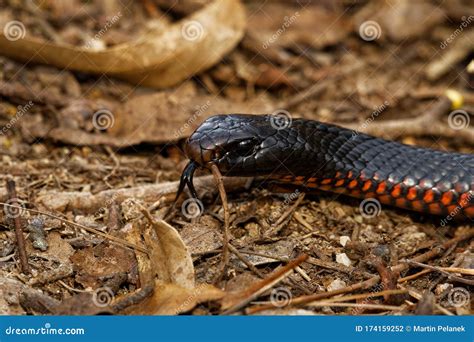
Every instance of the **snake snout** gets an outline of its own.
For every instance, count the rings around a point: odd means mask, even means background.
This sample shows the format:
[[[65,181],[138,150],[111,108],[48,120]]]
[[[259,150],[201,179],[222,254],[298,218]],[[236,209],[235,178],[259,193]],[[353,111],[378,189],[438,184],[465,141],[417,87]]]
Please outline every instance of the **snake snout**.
[[[212,161],[213,155],[213,151],[210,149],[203,148],[202,143],[202,139],[197,139],[193,133],[187,141],[184,148],[186,154],[189,159],[195,162],[202,167],[208,163]]]

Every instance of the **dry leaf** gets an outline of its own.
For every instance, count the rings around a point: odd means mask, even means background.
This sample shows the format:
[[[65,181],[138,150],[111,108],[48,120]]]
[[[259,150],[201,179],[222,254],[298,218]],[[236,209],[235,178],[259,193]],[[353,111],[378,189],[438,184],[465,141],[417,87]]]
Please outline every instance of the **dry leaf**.
[[[236,102],[219,97],[207,95],[198,95],[191,83],[186,83],[176,89],[135,96],[120,106],[112,107],[111,103],[103,112],[97,111],[99,104],[90,103],[86,106],[81,106],[82,110],[74,116],[84,116],[84,108],[89,108],[84,119],[86,123],[91,123],[95,120],[103,123],[103,127],[108,129],[98,133],[90,133],[79,124],[74,129],[69,122],[59,122],[59,126],[51,120],[47,121],[40,115],[34,116],[29,120],[22,120],[21,125],[24,136],[29,138],[34,137],[43,138],[47,136],[55,140],[74,145],[94,145],[103,144],[121,147],[144,143],[160,144],[178,140],[187,136],[203,121],[210,116],[216,114],[243,113],[263,113],[272,111],[272,107],[268,100],[258,97],[254,101]],[[71,110],[76,107],[72,105],[63,109],[69,113],[60,117],[73,117]]]
[[[27,288],[22,282],[2,276],[0,279],[0,315],[22,315],[26,313],[20,305],[19,293]]]
[[[222,246],[222,234],[220,229],[220,223],[212,217],[206,215],[200,218],[199,222],[191,223],[186,223],[180,231],[181,236],[186,244],[191,254],[196,254],[209,252],[217,249]]]
[[[106,245],[102,244],[92,248],[90,247],[78,250],[71,258],[76,272],[76,281],[85,287],[95,289],[101,286],[105,279],[109,279],[120,273],[128,273],[136,264],[132,252],[120,246],[112,245]]]
[[[162,282],[156,281],[155,288],[152,296],[144,300],[138,304],[125,309],[122,313],[126,314],[141,315],[174,315],[188,311],[195,307],[198,303],[220,299],[224,296],[224,292],[209,284],[200,284],[193,288],[184,288],[175,284],[163,284]]]
[[[153,284],[154,289],[152,295],[139,303],[128,307],[119,313],[125,314],[142,315],[173,315],[188,311],[201,302],[220,299],[225,295],[222,291],[209,284],[200,284],[194,287],[194,269],[191,258],[178,232],[171,226],[163,221],[153,221],[153,230],[148,227],[144,234],[144,238],[150,251],[149,256],[137,252],[138,267],[142,288]],[[139,221],[124,227],[127,232],[127,240],[133,243],[141,243]],[[126,296],[115,300],[115,304],[121,300],[126,300]],[[160,279],[155,279],[156,275]]]
[[[190,289],[194,288],[194,268],[192,260],[187,248],[176,229],[164,221],[155,221],[152,225],[153,230],[147,229],[144,234],[145,242],[150,252],[150,256],[152,268],[160,280],[164,282],[178,285],[181,287]]]
[[[50,64],[62,69],[67,69],[98,74],[110,74],[137,84],[160,88],[172,86],[195,74],[208,68],[213,65],[234,48],[243,36],[245,25],[245,11],[239,0],[216,0],[207,6],[173,25],[159,34],[153,30],[135,41],[117,45],[102,51],[98,51],[45,41],[29,36],[18,40],[12,41],[6,38],[4,34],[0,34],[0,49],[4,55],[24,61]]]

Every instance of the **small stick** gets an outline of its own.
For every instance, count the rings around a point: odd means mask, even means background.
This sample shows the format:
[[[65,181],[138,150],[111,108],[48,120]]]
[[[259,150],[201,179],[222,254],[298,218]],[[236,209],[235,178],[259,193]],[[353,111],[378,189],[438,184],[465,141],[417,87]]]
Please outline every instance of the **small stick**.
[[[98,235],[106,239],[114,242],[120,245],[128,247],[134,250],[142,252],[148,255],[149,251],[145,248],[134,244],[129,242],[128,241],[117,237],[103,232],[97,229],[90,227],[65,219],[53,214],[47,212],[26,208],[21,208],[27,211],[44,215],[58,220],[66,224],[76,228],[81,228],[90,233]],[[17,206],[12,205],[8,203],[0,202],[0,205],[2,205],[16,208]]]
[[[433,270],[425,269],[419,272],[406,277],[400,278],[396,281],[399,283],[401,283],[416,279],[425,274],[433,272],[431,271]]]
[[[423,297],[423,295],[414,289],[412,288],[408,289],[407,289],[410,296],[418,300],[421,300]],[[448,316],[452,316],[455,315],[448,310],[440,305],[436,303],[434,305],[436,309]],[[400,286],[402,289],[406,289],[406,288],[400,285]]]
[[[259,271],[256,267],[243,256],[232,244],[228,243],[228,246],[231,252],[235,254],[243,263],[259,277],[261,278],[265,278],[264,277],[263,273]]]
[[[351,307],[355,308],[374,309],[392,311],[401,311],[405,309],[403,306],[395,306],[387,305],[373,304],[359,303],[361,304],[355,303],[343,303],[337,302],[339,303],[331,302],[326,302],[320,301],[322,302],[315,302],[307,304],[310,306],[317,307]]]
[[[292,273],[294,269],[307,259],[307,255],[304,254],[299,257],[273,272],[266,278],[251,285],[246,289],[235,294],[225,297],[222,303],[222,306],[224,310],[223,314],[229,314],[238,310],[267,290],[275,285]]]
[[[410,265],[424,268],[439,272],[446,276],[449,280],[453,280],[462,283],[469,285],[474,285],[474,280],[471,280],[465,279],[461,277],[456,276],[445,270],[445,268],[442,268],[425,264],[423,263],[412,260],[406,260],[404,262]],[[456,270],[460,270],[459,268]]]
[[[329,303],[336,302],[342,302],[354,300],[372,298],[381,297],[387,295],[403,294],[408,293],[408,290],[404,289],[395,289],[391,290],[385,290],[377,292],[371,292],[359,294],[351,295],[340,297],[331,298],[326,300],[323,301]],[[309,304],[316,303],[318,302],[313,302]]]
[[[397,283],[397,279],[399,276],[398,272],[394,272],[388,268],[380,257],[374,257],[372,263],[375,268],[379,274],[381,278],[381,282],[384,289],[392,290],[396,289]],[[393,299],[388,296],[384,296],[384,301],[389,301]],[[393,303],[388,302],[392,305]]]
[[[357,290],[369,288],[379,283],[381,278],[379,274],[369,279],[346,287],[331,291],[317,293],[310,295],[302,296],[294,298],[289,301],[288,305],[304,305],[310,302],[322,299],[327,298]],[[425,262],[435,257],[451,246],[467,239],[474,237],[474,230],[468,233],[447,241],[440,246],[433,248],[433,249],[414,258],[412,260],[419,262]],[[245,311],[250,314],[273,308],[271,305],[262,305],[249,308]],[[401,263],[390,268],[392,272],[400,272],[409,268],[408,263]]]
[[[19,204],[16,191],[16,186],[14,180],[8,179],[6,183],[6,186],[10,202],[18,211],[18,213],[14,215],[15,234],[17,242],[18,249],[20,261],[21,269],[24,274],[30,274],[30,268],[28,262],[28,257],[26,251],[25,241],[21,224],[20,216],[23,209]]]
[[[296,201],[284,212],[274,224],[272,224],[272,227],[279,227],[286,219],[286,218],[290,216],[293,212],[299,205],[303,200],[305,196],[305,193],[301,193],[298,197]]]
[[[212,163],[211,168],[214,179],[217,184],[223,207],[224,211],[224,227],[222,255],[221,270],[214,283],[217,283],[221,280],[225,273],[229,259],[229,239],[230,217],[228,203],[222,175],[216,165]]]

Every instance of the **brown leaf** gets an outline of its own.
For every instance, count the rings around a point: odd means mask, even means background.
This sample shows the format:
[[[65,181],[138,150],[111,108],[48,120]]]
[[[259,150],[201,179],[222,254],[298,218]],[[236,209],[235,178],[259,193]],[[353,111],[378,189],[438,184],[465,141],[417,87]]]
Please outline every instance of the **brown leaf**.
[[[29,255],[33,253],[47,258],[51,257],[53,259],[58,261],[62,263],[70,263],[69,257],[73,255],[74,251],[72,247],[68,242],[64,240],[58,232],[53,231],[48,233],[46,240],[47,241],[48,249],[43,252],[33,248],[30,241],[27,245],[27,251]]]
[[[220,97],[205,95],[198,95],[190,81],[176,89],[135,96],[120,106],[102,102],[93,104],[91,100],[82,101],[79,107],[77,101],[73,102],[62,110],[68,112],[59,116],[65,120],[60,121],[58,125],[50,120],[46,120],[40,115],[33,116],[30,120],[22,120],[21,125],[25,138],[38,137],[43,138],[47,136],[55,140],[75,145],[98,145],[102,144],[120,147],[133,145],[141,143],[154,143],[158,144],[176,141],[189,135],[202,121],[215,114],[238,113],[262,113],[270,111],[272,107],[268,100],[258,98],[253,101],[239,102],[230,101]],[[106,129],[100,133],[93,133],[87,127],[87,123],[92,123],[95,119],[98,123],[101,119]],[[86,117],[82,120],[64,119],[81,116]],[[102,113],[100,108],[105,108]]]
[[[54,308],[53,313],[55,315],[90,315],[107,314],[111,314],[114,312],[107,306],[102,306],[99,302],[99,306],[94,298],[94,294],[88,293],[79,293],[62,301],[58,306]]]
[[[17,280],[8,278],[0,275],[0,315],[18,315],[25,314],[24,309],[20,305],[20,298],[19,294],[27,288],[23,283]]]
[[[215,64],[237,44],[243,36],[245,25],[245,18],[244,9],[239,0],[218,0],[171,26],[163,32],[152,31],[132,42],[120,44],[102,51],[98,51],[45,41],[29,36],[19,40],[13,41],[6,38],[4,34],[0,34],[0,48],[4,55],[25,61],[44,63],[67,69],[98,74],[110,74],[134,83],[159,88],[172,86]]]
[[[195,307],[198,303],[220,299],[224,296],[224,292],[209,284],[200,284],[193,288],[184,288],[175,284],[164,284],[161,282],[157,281],[155,287],[153,295],[140,303],[126,309],[121,313],[125,314],[142,315],[174,315],[188,311]]]
[[[152,226],[153,230],[149,229],[145,231],[144,238],[150,252],[151,265],[158,278],[164,282],[178,285],[185,288],[194,288],[194,268],[192,260],[187,248],[176,229],[164,221],[153,221]]]
[[[222,245],[222,234],[220,230],[220,223],[208,216],[203,216],[198,222],[192,223],[186,223],[180,231],[180,233],[191,254],[205,253],[220,248]]]
[[[77,273],[75,280],[84,286],[95,289],[101,286],[105,280],[112,278],[118,274],[130,272],[130,271],[136,264],[133,253],[119,246],[113,245],[106,245],[102,244],[93,248],[89,247],[78,251],[71,257],[71,260]]]
[[[138,266],[141,282],[141,289],[151,285],[154,287],[152,295],[133,305],[127,307],[119,313],[125,314],[144,315],[166,315],[177,314],[191,310],[194,306],[201,302],[223,298],[224,293],[210,284],[201,284],[194,287],[194,269],[191,258],[181,238],[176,230],[166,222],[152,220],[153,231],[149,226],[143,233],[144,238],[150,252],[148,257],[142,253],[137,253]],[[141,242],[139,222],[135,222],[129,226],[127,240],[133,243]],[[127,300],[126,296],[118,299],[114,303]]]

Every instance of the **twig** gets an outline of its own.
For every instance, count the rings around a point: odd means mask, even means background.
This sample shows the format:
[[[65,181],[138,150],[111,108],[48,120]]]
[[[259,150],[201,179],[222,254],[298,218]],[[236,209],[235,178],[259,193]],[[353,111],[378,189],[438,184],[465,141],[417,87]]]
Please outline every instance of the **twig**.
[[[371,292],[359,294],[351,295],[340,297],[336,297],[325,300],[324,302],[330,303],[337,302],[341,302],[354,300],[372,298],[379,297],[387,295],[403,294],[409,292],[405,289],[394,289],[390,290],[386,290],[377,292]],[[316,303],[318,302],[314,302],[312,303]]]
[[[95,194],[88,192],[81,192],[77,191],[69,192],[48,191],[38,195],[35,201],[53,210],[63,211],[67,208],[72,208],[86,212],[95,211],[99,208],[103,207],[104,203],[110,203],[111,200],[115,200],[119,204],[125,200],[131,198],[140,199],[146,202],[152,203],[162,198],[164,202],[171,202],[174,198],[176,192],[180,181],[175,181],[156,184],[144,184],[136,187],[105,190]],[[243,177],[225,177],[224,181],[227,191],[235,191],[239,189],[248,189],[253,178]],[[212,176],[203,176],[194,178],[194,183],[199,194],[206,192],[214,193],[216,189],[214,180]]]
[[[116,243],[144,253],[147,254],[149,253],[147,249],[143,247],[134,244],[122,239],[103,232],[94,228],[88,227],[84,225],[67,220],[62,218],[58,216],[47,212],[31,209],[25,208],[21,209],[27,211],[44,215],[58,220],[64,223],[74,227],[83,229],[91,233],[98,235]],[[2,202],[0,202],[0,205],[8,206],[17,208],[17,206]]]
[[[111,305],[113,311],[117,313],[133,305],[139,304],[141,302],[145,299],[151,296],[154,292],[154,284],[148,284],[136,291],[126,296],[119,299]]]
[[[474,285],[474,280],[470,280],[459,277],[449,273],[454,271],[450,270],[452,271],[447,271],[445,270],[450,268],[442,268],[425,264],[423,263],[412,260],[407,260],[403,262],[405,262],[410,265],[424,268],[439,272],[446,276],[449,280],[453,280],[462,283],[469,285]],[[456,269],[458,273],[461,269],[457,268]],[[468,274],[474,274],[474,272],[469,272],[471,273],[465,273]],[[471,270],[465,270],[468,271],[473,271]]]
[[[286,220],[286,218],[290,216],[303,200],[305,196],[305,193],[300,193],[296,201],[284,212],[272,226],[273,228],[274,226],[277,231],[280,229],[276,229]]]
[[[315,302],[307,304],[310,306],[317,307],[348,307],[370,309],[375,309],[391,311],[401,311],[405,309],[403,306],[379,305],[381,304],[355,303],[338,303],[322,301],[320,302]]]
[[[392,290],[396,289],[397,283],[397,279],[399,276],[399,272],[394,272],[389,268],[387,268],[381,257],[375,257],[372,259],[372,263],[380,276],[382,285],[384,289]],[[383,298],[391,304],[390,301],[393,301],[393,297],[387,297],[389,296]]]
[[[379,275],[376,275],[369,279],[346,287],[331,291],[318,293],[310,295],[297,297],[290,300],[288,305],[304,305],[310,302],[350,292],[357,290],[369,288],[377,284],[381,279]],[[419,262],[424,262],[440,254],[444,250],[455,244],[468,239],[474,237],[474,230],[468,233],[452,239],[437,247],[412,259],[413,260]],[[250,314],[273,308],[268,305],[262,305],[260,306],[255,306],[247,309],[246,312]],[[406,263],[401,263],[390,268],[392,272],[399,272],[408,269],[409,265]]]
[[[298,266],[307,259],[308,256],[303,254],[299,257],[273,272],[266,278],[250,286],[246,289],[235,294],[229,295],[223,298],[222,305],[224,310],[223,314],[229,314],[238,310],[267,290],[269,289],[281,281],[293,272],[294,268]]]
[[[28,262],[28,257],[26,251],[26,247],[20,218],[23,208],[19,204],[17,196],[15,182],[11,179],[7,179],[6,186],[11,207],[15,208],[19,211],[14,213],[14,218],[15,234],[17,242],[19,257],[20,261],[21,269],[24,274],[30,274],[30,268]]]
[[[244,264],[258,276],[261,278],[265,278],[264,277],[263,273],[259,271],[256,267],[243,256],[232,244],[228,243],[229,250],[237,256]]]
[[[423,297],[423,295],[414,289],[407,289],[410,296],[418,300],[421,300]],[[435,308],[446,315],[453,316],[453,313],[452,313],[448,310],[440,305],[436,303],[434,304]],[[405,287],[400,285],[400,288],[405,289],[406,289]]]
[[[462,264],[463,260],[464,260],[464,256],[474,248],[474,241],[471,241],[471,242],[466,250],[457,257],[451,265],[451,267],[457,267]],[[430,291],[434,289],[444,278],[444,275],[440,274],[439,277],[432,282],[429,288]],[[456,245],[453,245],[451,249],[456,247]]]
[[[425,274],[433,272],[431,271],[433,270],[425,269],[421,271],[412,275],[401,278],[400,278],[396,281],[399,283],[401,283],[416,279]]]
[[[5,262],[13,258],[15,254],[16,253],[13,253],[4,257],[0,257],[0,262]]]
[[[223,207],[224,213],[224,225],[223,244],[223,248],[221,265],[221,269],[214,282],[214,283],[218,283],[223,277],[225,273],[229,259],[229,236],[230,220],[230,216],[227,198],[222,176],[216,164],[212,164],[211,168],[214,179],[217,184]]]
[[[382,137],[386,139],[394,139],[403,136],[425,136],[430,135],[456,139],[462,139],[468,143],[474,144],[474,129],[469,127],[458,129],[453,129],[439,120],[441,116],[449,112],[452,103],[447,97],[442,96],[432,109],[414,118],[381,121],[373,122],[369,125],[351,124],[340,123],[341,126],[364,133]]]

